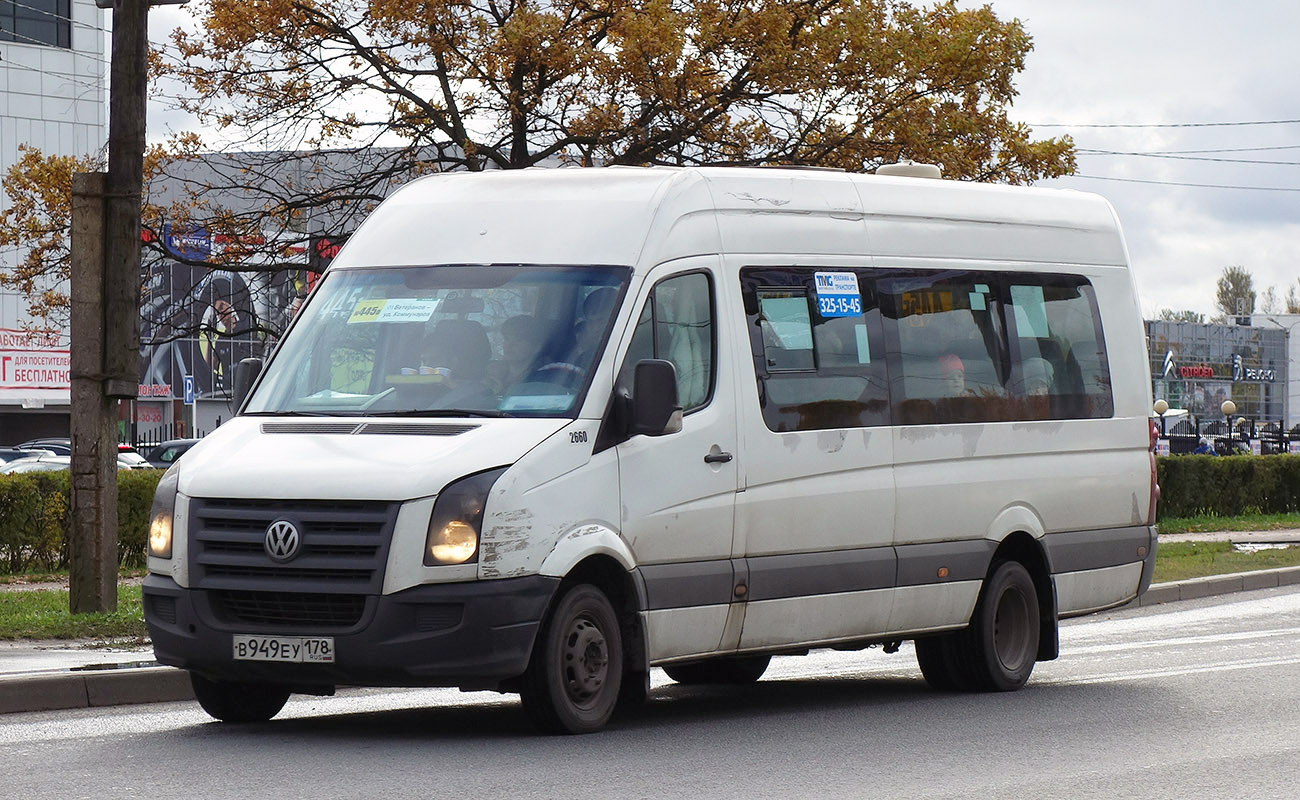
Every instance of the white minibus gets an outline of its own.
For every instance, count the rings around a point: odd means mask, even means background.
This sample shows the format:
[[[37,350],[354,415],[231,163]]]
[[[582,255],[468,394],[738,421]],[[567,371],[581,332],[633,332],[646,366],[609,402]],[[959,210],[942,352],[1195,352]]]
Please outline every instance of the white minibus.
[[[1149,586],[1156,544],[1149,371],[1139,304],[1115,212],[1094,194],[907,177],[779,168],[606,168],[443,173],[417,180],[389,197],[352,235],[267,361],[242,361],[235,382],[240,411],[164,474],[152,513],[143,604],[158,661],[190,671],[197,700],[217,719],[254,722],[275,716],[291,693],[330,694],[336,686],[446,686],[520,693],[526,713],[545,730],[578,733],[602,728],[616,709],[645,699],[652,666],[684,684],[757,681],[773,656],[913,642],[922,675],[937,690],[998,691],[1023,687],[1036,662],[1058,656],[1058,619],[1127,604]]]

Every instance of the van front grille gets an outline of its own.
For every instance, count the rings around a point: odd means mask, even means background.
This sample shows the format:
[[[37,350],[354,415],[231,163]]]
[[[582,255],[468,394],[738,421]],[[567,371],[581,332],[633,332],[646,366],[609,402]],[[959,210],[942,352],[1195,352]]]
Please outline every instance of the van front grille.
[[[259,500],[198,498],[191,500],[189,532],[191,572],[195,588],[206,590],[314,594],[379,594],[382,590],[384,568],[399,504],[373,501]],[[289,521],[298,532],[298,550],[285,560],[274,560],[267,551],[267,530],[275,521]]]

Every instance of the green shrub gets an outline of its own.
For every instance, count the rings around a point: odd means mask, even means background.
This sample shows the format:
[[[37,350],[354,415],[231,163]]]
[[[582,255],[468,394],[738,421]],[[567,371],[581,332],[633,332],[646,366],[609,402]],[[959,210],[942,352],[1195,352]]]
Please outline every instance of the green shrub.
[[[68,565],[68,546],[71,524],[68,471],[51,471],[0,476],[0,571],[15,573],[33,570],[65,570]],[[118,493],[118,554],[120,563],[130,566],[144,565],[146,549],[148,517],[155,488],[162,474],[161,470],[122,470],[117,473]]]
[[[1157,458],[1157,467],[1161,498],[1158,508],[1160,517],[1187,517],[1200,515],[1235,516],[1247,513],[1292,513],[1300,510],[1300,455],[1214,457],[1185,455]]]

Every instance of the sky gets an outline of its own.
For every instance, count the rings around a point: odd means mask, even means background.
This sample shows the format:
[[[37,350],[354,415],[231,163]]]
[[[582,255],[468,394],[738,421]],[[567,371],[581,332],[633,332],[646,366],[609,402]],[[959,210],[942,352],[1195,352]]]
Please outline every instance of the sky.
[[[1077,175],[1036,184],[1099,193],[1113,204],[1123,225],[1145,317],[1165,308],[1215,314],[1215,284],[1224,267],[1237,264],[1252,272],[1258,293],[1273,285],[1280,301],[1300,277],[1300,35],[1300,4],[1269,0],[1250,0],[1234,4],[1197,0],[992,0],[990,4],[1001,19],[1019,18],[1035,43],[1017,83],[1019,94],[1009,115],[1032,127],[1034,139],[1071,134],[1079,151]],[[191,14],[185,7],[159,6],[150,11],[150,39],[159,40]],[[151,140],[185,128],[186,121],[170,109],[153,104],[149,110]],[[1134,153],[1204,150],[1239,152],[1184,153],[1178,158],[1092,153],[1088,150]],[[1221,124],[1289,121],[1288,124]],[[965,8],[984,4],[959,0]]]

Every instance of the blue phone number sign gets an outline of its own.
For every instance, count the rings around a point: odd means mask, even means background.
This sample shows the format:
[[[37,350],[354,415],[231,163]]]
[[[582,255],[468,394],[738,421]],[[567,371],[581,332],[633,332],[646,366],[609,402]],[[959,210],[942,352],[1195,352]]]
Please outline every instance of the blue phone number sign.
[[[849,272],[816,272],[815,277],[815,291],[819,314],[824,318],[851,316],[858,316],[862,314],[862,303],[856,274]]]

